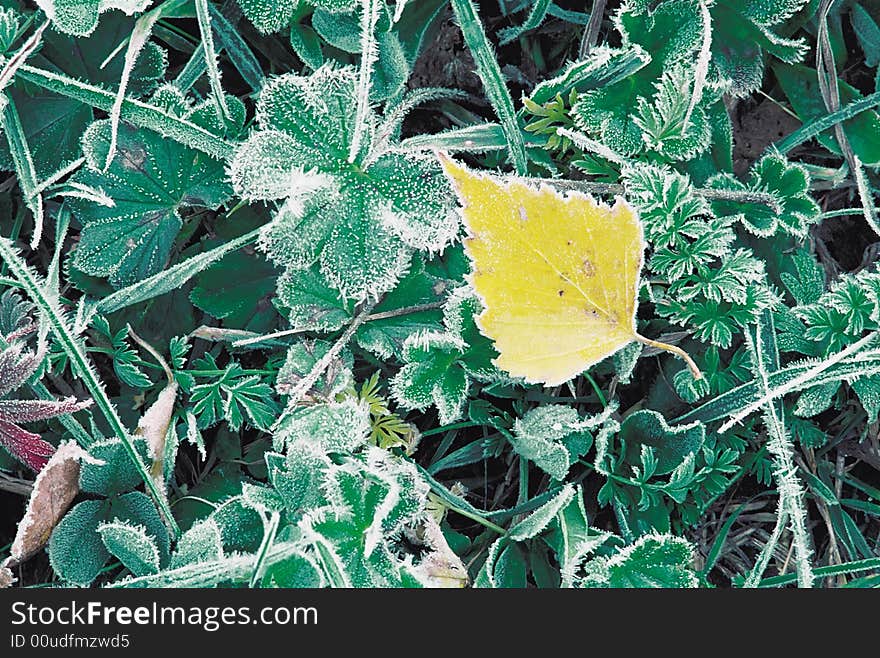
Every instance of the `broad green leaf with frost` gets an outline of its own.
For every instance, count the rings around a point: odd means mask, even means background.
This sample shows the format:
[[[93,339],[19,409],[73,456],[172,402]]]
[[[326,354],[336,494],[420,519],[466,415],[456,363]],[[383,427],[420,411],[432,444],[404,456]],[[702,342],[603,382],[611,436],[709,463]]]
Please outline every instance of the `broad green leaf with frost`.
[[[266,229],[260,244],[271,260],[289,269],[302,270],[318,263],[321,276],[345,298],[360,300],[390,290],[404,273],[410,249],[439,251],[457,235],[458,221],[445,179],[434,157],[396,151],[387,147],[380,151],[371,150],[375,118],[364,128],[363,147],[349,163],[350,142],[354,134],[357,71],[349,67],[335,68],[325,65],[308,77],[288,74],[269,80],[261,93],[255,113],[259,129],[237,149],[230,165],[230,177],[236,193],[247,200],[284,200],[274,220]],[[282,281],[278,290],[283,301],[290,286]]]
[[[370,419],[368,407],[355,398],[349,397],[341,401],[296,408],[282,417],[274,433],[274,449],[283,450],[286,445],[298,441],[313,441],[326,453],[343,453],[354,452],[366,444],[370,433]]]
[[[335,508],[335,514],[309,514],[300,524],[305,539],[315,550],[329,581],[357,587],[417,586],[416,578],[410,571],[411,567],[399,559],[389,548],[386,538],[395,536],[405,523],[413,521],[424,508],[428,488],[410,463],[398,460],[385,451],[370,449],[367,465],[349,458],[340,466],[328,469],[325,489]]]
[[[276,380],[276,390],[282,395],[290,393],[302,379],[307,376],[321,359],[330,351],[332,344],[321,340],[304,340],[290,345],[285,360],[278,372]],[[349,350],[343,350],[341,354],[331,361],[309,393],[324,401],[333,401],[337,395],[354,386],[352,370],[353,366],[353,358]]]
[[[658,4],[649,10],[646,3],[628,3],[619,9],[614,18],[615,26],[621,35],[624,50],[633,49],[638,53],[648,53],[649,61],[622,80],[580,93],[571,113],[577,128],[619,155],[630,156],[643,152],[647,147],[668,149],[667,158],[673,160],[688,156],[701,144],[705,148],[706,138],[693,140],[689,137],[679,145],[674,143],[672,131],[665,126],[673,114],[671,104],[663,99],[663,88],[656,100],[658,81],[679,63],[690,62],[702,43],[703,26],[697,0],[674,0]],[[600,61],[609,57],[603,50],[590,54],[590,60]],[[696,137],[706,131],[704,118],[703,125],[694,125]],[[651,130],[645,134],[636,122],[636,117]]]
[[[584,569],[585,573],[578,584],[583,587],[626,588],[690,588],[697,587],[698,583],[692,564],[695,550],[685,539],[669,535],[656,534],[640,537],[635,543],[619,551],[611,557],[598,557],[586,563]]]
[[[84,149],[89,167],[78,172],[74,179],[79,183],[103,190],[114,202],[109,207],[84,199],[71,199],[71,210],[82,225],[81,240],[72,263],[79,269],[89,275],[107,277],[118,288],[133,283],[164,269],[183,221],[181,210],[193,207],[215,208],[229,197],[222,164],[213,158],[146,130],[138,130],[123,123],[120,127],[117,152],[108,171],[103,174],[99,169],[109,146],[109,123],[100,120],[90,127],[84,137]]]
[[[724,200],[712,201],[712,208],[717,216],[735,216],[749,232],[759,236],[769,236],[780,230],[798,237],[805,236],[809,227],[819,219],[820,208],[810,195],[810,176],[803,166],[790,162],[780,154],[772,153],[764,156],[751,167],[748,186],[729,174],[723,173],[715,176],[707,182],[707,188],[770,194],[778,206],[779,212],[763,204],[747,204]]]
[[[140,477],[124,447],[118,438],[110,438],[97,441],[89,446],[89,454],[94,458],[94,462],[85,462],[82,466],[80,473],[80,488],[85,492],[107,496],[126,492],[135,488],[140,481]],[[148,451],[145,440],[139,437],[132,441],[146,463],[148,456]]]
[[[77,101],[16,80],[8,90],[19,112],[27,143],[34,153],[39,154],[34,163],[37,178],[45,179],[81,155],[80,137],[93,119],[94,112],[90,107]],[[102,68],[101,65],[115,47],[129,35],[134,20],[115,12],[105,18],[90,37],[74,37],[53,31],[45,31],[41,48],[29,61],[47,70],[56,71],[114,91],[122,73],[123,53],[119,53]],[[167,63],[166,52],[160,47],[150,41],[139,54],[133,68],[127,92],[130,97],[138,98],[151,92],[164,74]],[[13,163],[4,138],[0,143],[0,168],[12,169]]]
[[[108,501],[96,500],[87,500],[79,503],[70,510],[53,530],[49,543],[49,556],[53,571],[64,580],[77,585],[89,585],[97,576],[110,554],[101,540],[97,530],[98,526],[106,520],[109,507]]]
[[[224,554],[220,529],[215,520],[209,517],[194,524],[179,539],[170,563],[170,568],[176,568],[191,564],[221,559]]]
[[[587,452],[594,440],[588,429],[591,425],[582,420],[575,409],[561,405],[545,405],[531,410],[522,418],[515,422],[512,435],[508,439],[517,453],[523,458],[531,460],[540,468],[557,480],[563,480],[568,473],[570,465]]]
[[[807,0],[765,0],[744,2],[740,0],[719,0],[709,5],[713,25],[711,75],[734,96],[743,98],[758,88],[763,80],[765,53],[769,53],[787,64],[797,62],[804,56],[807,46],[803,39],[787,39],[773,31],[778,27],[784,27],[785,21],[807,4]]]
[[[643,450],[643,445],[653,449],[656,462],[655,475],[664,475],[670,473],[681,464],[686,457],[700,450],[705,440],[705,429],[702,423],[696,422],[684,425],[670,427],[662,415],[654,411],[645,409],[637,411],[627,416],[621,423],[619,438],[625,447],[627,459],[631,464],[638,464]]]
[[[159,549],[154,539],[148,535],[143,527],[135,526],[123,521],[118,521],[110,523],[104,523],[98,526],[97,531],[108,551],[136,576],[140,576],[158,572],[160,568],[160,558]]]

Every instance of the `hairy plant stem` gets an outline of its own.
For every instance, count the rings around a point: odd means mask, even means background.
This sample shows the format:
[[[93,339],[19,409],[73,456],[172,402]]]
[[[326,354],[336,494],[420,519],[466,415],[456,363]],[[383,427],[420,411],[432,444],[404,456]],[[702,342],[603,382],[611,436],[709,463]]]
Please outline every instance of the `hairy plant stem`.
[[[167,501],[157,487],[141,457],[134,445],[125,427],[91,363],[81,342],[73,333],[57,301],[46,294],[45,286],[19,255],[10,241],[0,237],[0,256],[9,267],[11,274],[21,282],[25,291],[47,320],[56,338],[70,360],[74,372],[78,374],[115,435],[119,438],[122,446],[132,462],[174,538],[180,535],[180,530],[172,514]]]
[[[362,322],[364,323],[372,321],[387,319],[425,311],[443,308],[444,302],[432,302],[368,315]],[[236,340],[231,344],[235,347],[240,347],[272,340],[287,336],[305,333],[312,330],[305,328],[294,328],[256,336],[250,336]]]
[[[707,199],[732,201],[740,203],[747,203],[765,205],[775,213],[781,213],[782,209],[777,200],[772,194],[764,192],[701,188],[693,188],[694,193]],[[526,183],[543,183],[561,189],[600,194],[624,194],[626,190],[625,186],[618,183],[603,183],[599,182],[541,178],[523,178],[522,181]]]
[[[308,374],[291,391],[287,405],[288,410],[295,407],[306,393],[310,390],[328,367],[339,355],[349,342],[356,331],[365,321],[376,302],[370,301],[364,304],[359,313],[355,316],[346,329],[324,356],[319,360]]]

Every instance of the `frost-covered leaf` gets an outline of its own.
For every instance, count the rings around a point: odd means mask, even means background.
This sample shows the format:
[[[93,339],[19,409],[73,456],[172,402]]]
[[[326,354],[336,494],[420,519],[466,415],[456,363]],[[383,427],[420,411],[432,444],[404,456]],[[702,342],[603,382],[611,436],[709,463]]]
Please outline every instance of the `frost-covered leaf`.
[[[329,342],[317,340],[305,340],[293,344],[288,350],[285,362],[279,370],[276,381],[276,390],[281,394],[289,394],[304,377],[308,375],[321,358],[325,356],[332,346]],[[332,360],[316,383],[307,394],[324,401],[332,401],[340,393],[353,386],[354,381],[352,372],[353,360],[351,353],[344,350],[341,355]]]
[[[140,481],[140,476],[120,440],[116,437],[97,441],[89,447],[90,460],[84,463],[79,476],[79,485],[84,492],[109,496],[134,489]],[[145,441],[141,438],[133,441],[135,448],[146,463],[149,459],[148,448]]]
[[[288,444],[286,457],[272,453],[266,456],[270,481],[281,496],[289,513],[296,519],[308,510],[321,508],[327,504],[326,493],[323,489],[324,473],[330,466],[329,456],[316,443],[309,441],[301,441]]]
[[[696,422],[687,425],[669,426],[662,415],[652,410],[639,410],[627,416],[621,423],[619,437],[626,447],[627,461],[632,464],[638,464],[644,447],[652,448],[656,462],[655,474],[659,475],[668,474],[678,467],[687,456],[699,451],[705,440],[705,429],[702,423]]]
[[[300,0],[237,0],[242,12],[260,33],[267,34],[278,31],[289,23],[300,3]]]
[[[649,60],[642,67],[623,79],[601,87],[580,93],[572,111],[575,126],[589,137],[597,140],[616,154],[630,156],[643,152],[648,144],[634,118],[639,114],[650,119],[649,123],[657,129],[666,122],[658,113],[659,123],[647,116],[662,109],[668,114],[671,102],[684,99],[659,99],[655,110],[651,111],[648,105],[655,96],[655,83],[678,64],[691,61],[702,44],[703,27],[698,0],[672,0],[649,7],[646,3],[625,3],[615,16],[615,26],[621,34],[624,48],[647,54]],[[686,155],[699,142],[675,144],[669,132],[667,143],[671,157],[677,148]],[[608,58],[605,53],[599,51],[590,55],[590,59]],[[696,136],[706,130],[704,126],[696,126]],[[663,133],[659,132],[653,139],[659,145],[656,139]]]
[[[107,520],[109,509],[109,502],[105,500],[87,500],[79,503],[69,511],[54,529],[49,542],[49,552],[50,562],[55,573],[64,580],[77,585],[85,586],[91,584],[111,555],[97,533],[98,526]]]
[[[372,315],[377,317],[361,325],[355,335],[357,343],[380,358],[387,358],[393,355],[400,357],[406,339],[419,332],[442,329],[442,309],[429,307],[440,302],[453,282],[432,276],[426,272],[421,258],[416,256],[407,273],[373,310]],[[395,316],[395,312],[404,310],[411,311]],[[423,306],[424,310],[416,310]]]
[[[557,480],[563,480],[568,473],[569,466],[588,451],[594,439],[587,429],[593,424],[582,420],[575,409],[561,405],[545,405],[531,410],[522,418],[515,422],[512,436],[508,437],[514,449],[521,457],[531,460],[540,468]]]
[[[479,300],[469,288],[460,288],[450,295],[444,307],[444,332],[428,331],[412,334],[404,341],[402,352],[404,365],[391,381],[391,394],[404,408],[423,409],[433,404],[438,408],[441,424],[452,422],[461,416],[472,377],[483,381],[497,378],[499,374],[493,363],[495,352],[490,342],[477,328],[475,318],[482,308]]]
[[[771,0],[759,2],[741,2],[737,0],[719,0],[709,5],[713,25],[712,52],[712,75],[736,97],[744,97],[760,87],[764,72],[765,51],[790,64],[801,59],[806,52],[806,44],[803,39],[787,39],[772,31],[807,3],[807,0]]]
[[[771,153],[758,160],[750,170],[750,179],[747,185],[739,181],[729,174],[718,174],[707,182],[707,187],[742,192],[755,192],[769,194],[778,206],[778,212],[766,205],[758,203],[738,203],[734,201],[722,200],[712,201],[712,208],[716,215],[736,217],[752,233],[759,236],[769,236],[781,230],[798,237],[804,237],[811,224],[818,221],[820,210],[810,194],[810,178],[804,166],[790,162],[780,155]]]
[[[850,385],[856,393],[868,417],[868,423],[873,423],[877,421],[880,410],[880,377],[874,375],[872,376],[858,378],[852,381]]]
[[[392,553],[385,538],[394,536],[404,524],[413,520],[423,509],[428,487],[409,463],[396,460],[385,451],[374,448],[369,451],[365,464],[350,459],[328,472],[327,492],[335,507],[333,514],[308,515],[300,524],[305,540],[312,545],[329,580],[342,585],[361,587],[413,586],[418,584],[412,568]]]
[[[368,154],[366,147],[349,162],[349,143],[355,131],[356,75],[354,68],[324,65],[310,76],[287,74],[267,81],[257,105],[256,118],[260,129],[237,149],[229,168],[236,193],[247,199],[285,199],[274,219],[266,229],[260,244],[271,260],[288,268],[287,278],[295,276],[288,270],[303,270],[317,263],[325,280],[345,298],[361,299],[390,290],[405,271],[409,247],[438,252],[457,235],[458,221],[449,197],[448,186],[433,156],[400,152],[390,149]],[[279,297],[296,307],[290,283],[279,283]],[[371,116],[362,141],[370,146],[374,120]]]
[[[160,565],[159,550],[153,538],[147,535],[144,528],[123,522],[102,523],[97,530],[104,544],[111,554],[115,557],[136,576],[141,576],[158,572]]]
[[[634,588],[688,588],[697,587],[698,582],[692,564],[695,549],[685,540],[676,536],[655,534],[642,536],[633,544],[619,551],[611,557],[598,557],[586,563],[580,585],[586,587]]]
[[[108,277],[113,285],[119,287],[134,283],[163,269],[167,262],[182,224],[181,210],[193,207],[215,208],[229,197],[222,164],[213,158],[146,130],[138,130],[125,124],[120,125],[117,151],[109,169],[103,173],[98,170],[109,148],[110,128],[108,121],[98,121],[90,127],[84,137],[84,149],[89,166],[74,176],[76,182],[102,190],[115,200],[110,207],[82,199],[71,199],[71,210],[82,225],[81,240],[72,263],[80,270],[94,276]]]
[[[256,375],[248,375],[237,362],[230,362],[220,376],[208,382],[194,386],[191,395],[192,410],[198,419],[198,427],[203,429],[212,426],[224,418],[234,432],[240,429],[245,420],[256,427],[268,428],[276,417],[276,406],[271,395],[272,387]],[[217,367],[216,362],[210,357],[205,364],[213,369]]]
[[[94,31],[98,24],[99,14],[109,10],[118,9],[129,15],[142,11],[150,5],[150,0],[37,0],[37,4],[46,14],[58,30],[67,34],[78,36],[88,36]]]
[[[34,166],[38,178],[45,179],[81,155],[80,138],[94,117],[92,108],[76,100],[20,82],[15,82],[7,89],[17,108],[28,145],[40,157],[35,157]],[[40,50],[31,59],[32,63],[45,69],[62,73],[76,79],[87,80],[93,85],[114,90],[119,82],[123,66],[124,52],[120,52],[102,67],[102,63],[131,32],[134,20],[117,12],[106,16],[90,37],[73,37],[59,32],[48,30],[44,33]],[[165,72],[167,61],[165,50],[150,41],[140,53],[132,69],[127,94],[136,98],[151,92]],[[4,138],[0,143],[0,168],[12,170],[14,164]]]
[[[173,569],[190,564],[215,560],[222,558],[224,554],[220,529],[215,520],[211,518],[207,518],[196,523],[180,537],[170,563],[169,568]]]
[[[343,401],[296,408],[282,416],[274,435],[275,449],[282,450],[286,444],[298,441],[311,441],[317,443],[326,453],[344,453],[353,452],[365,445],[370,434],[370,420],[368,408],[355,398],[347,397]]]

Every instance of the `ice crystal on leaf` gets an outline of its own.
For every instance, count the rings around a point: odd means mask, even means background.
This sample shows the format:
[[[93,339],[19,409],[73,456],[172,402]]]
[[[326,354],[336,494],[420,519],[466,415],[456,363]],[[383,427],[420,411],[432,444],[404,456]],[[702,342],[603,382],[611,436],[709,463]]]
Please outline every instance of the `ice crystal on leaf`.
[[[350,144],[355,132],[356,70],[350,67],[335,68],[327,65],[308,76],[288,74],[271,79],[261,92],[256,112],[258,129],[238,148],[228,170],[236,193],[247,200],[282,201],[272,223],[266,229],[260,243],[271,260],[289,269],[282,280],[295,276],[291,271],[318,266],[320,274],[343,298],[358,299],[379,295],[392,288],[405,271],[411,248],[431,252],[441,251],[457,234],[458,219],[447,184],[433,156],[385,149],[380,153],[369,152],[376,119],[372,114],[361,128],[363,146],[350,163]]]

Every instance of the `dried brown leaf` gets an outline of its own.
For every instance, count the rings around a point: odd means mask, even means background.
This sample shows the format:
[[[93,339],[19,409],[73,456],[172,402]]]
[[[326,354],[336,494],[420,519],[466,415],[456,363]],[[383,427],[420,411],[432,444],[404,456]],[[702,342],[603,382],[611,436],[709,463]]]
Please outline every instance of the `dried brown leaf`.
[[[79,479],[81,462],[100,463],[74,442],[70,441],[61,444],[36,478],[25,513],[19,524],[6,566],[13,566],[33,556],[46,544],[54,528],[68,509],[79,491]]]

